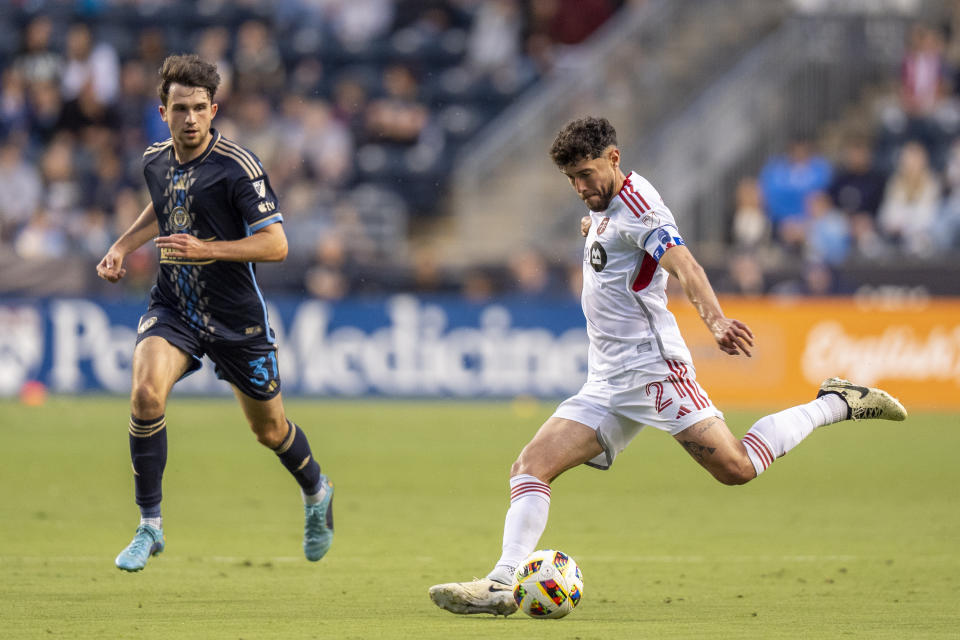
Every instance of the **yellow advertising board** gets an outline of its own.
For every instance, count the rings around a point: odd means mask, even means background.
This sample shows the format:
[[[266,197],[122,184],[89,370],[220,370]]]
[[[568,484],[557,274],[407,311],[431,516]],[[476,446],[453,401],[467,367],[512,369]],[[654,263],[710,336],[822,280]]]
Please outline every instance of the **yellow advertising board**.
[[[822,379],[835,375],[869,386],[882,386],[900,399],[909,409],[960,409],[960,299],[915,301],[908,305],[888,305],[844,299],[793,299],[789,300],[724,298],[720,300],[726,316],[744,321],[755,334],[755,348],[752,358],[728,356],[719,350],[694,309],[688,303],[675,301],[671,305],[694,359],[698,379],[718,408],[750,407],[765,408],[795,404],[813,398]]]

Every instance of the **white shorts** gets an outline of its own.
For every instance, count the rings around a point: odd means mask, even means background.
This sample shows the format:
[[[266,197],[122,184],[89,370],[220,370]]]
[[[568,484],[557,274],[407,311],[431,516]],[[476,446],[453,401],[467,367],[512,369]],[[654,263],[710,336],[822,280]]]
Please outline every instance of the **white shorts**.
[[[627,371],[607,379],[589,379],[575,396],[570,397],[558,406],[553,416],[576,421],[594,429],[604,452],[585,464],[601,469],[608,469],[616,457],[647,424],[674,435],[702,420],[711,417],[724,418],[697,382],[692,364],[670,360],[642,370]]]

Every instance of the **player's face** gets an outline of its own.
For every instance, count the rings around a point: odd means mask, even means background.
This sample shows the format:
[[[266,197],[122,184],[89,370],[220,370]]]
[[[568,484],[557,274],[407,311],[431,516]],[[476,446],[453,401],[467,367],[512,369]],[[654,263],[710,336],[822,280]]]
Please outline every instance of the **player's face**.
[[[599,212],[607,209],[611,201],[616,194],[616,186],[619,163],[619,151],[613,147],[609,147],[599,158],[584,159],[560,169],[567,177],[571,185],[590,210]]]
[[[212,103],[206,89],[182,85],[178,83],[171,83],[166,106],[160,105],[161,118],[168,124],[177,149],[192,150],[205,145],[209,142],[211,123],[217,111],[218,104]]]

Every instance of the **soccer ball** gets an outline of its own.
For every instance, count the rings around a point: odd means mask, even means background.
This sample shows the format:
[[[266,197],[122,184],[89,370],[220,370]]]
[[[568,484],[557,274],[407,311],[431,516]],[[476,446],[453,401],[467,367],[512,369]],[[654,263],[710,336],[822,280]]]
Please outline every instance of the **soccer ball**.
[[[582,574],[576,562],[569,555],[553,549],[533,551],[519,566],[516,572],[513,593],[516,603],[523,612],[534,618],[561,618],[570,613],[580,602],[583,590],[583,581]]]

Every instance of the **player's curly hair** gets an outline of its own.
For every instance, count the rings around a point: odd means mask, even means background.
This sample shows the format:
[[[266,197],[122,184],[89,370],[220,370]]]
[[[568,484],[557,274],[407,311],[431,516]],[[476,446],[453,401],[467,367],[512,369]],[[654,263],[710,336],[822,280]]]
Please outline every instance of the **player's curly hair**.
[[[554,163],[561,168],[578,162],[585,159],[594,159],[600,157],[608,146],[617,145],[616,131],[613,126],[606,118],[584,117],[570,122],[558,133],[552,145],[549,153]]]
[[[216,66],[204,60],[195,54],[169,55],[163,62],[160,69],[161,82],[158,88],[158,93],[162,104],[166,106],[169,95],[170,84],[177,83],[185,86],[203,88],[208,92],[211,103],[221,80]]]

